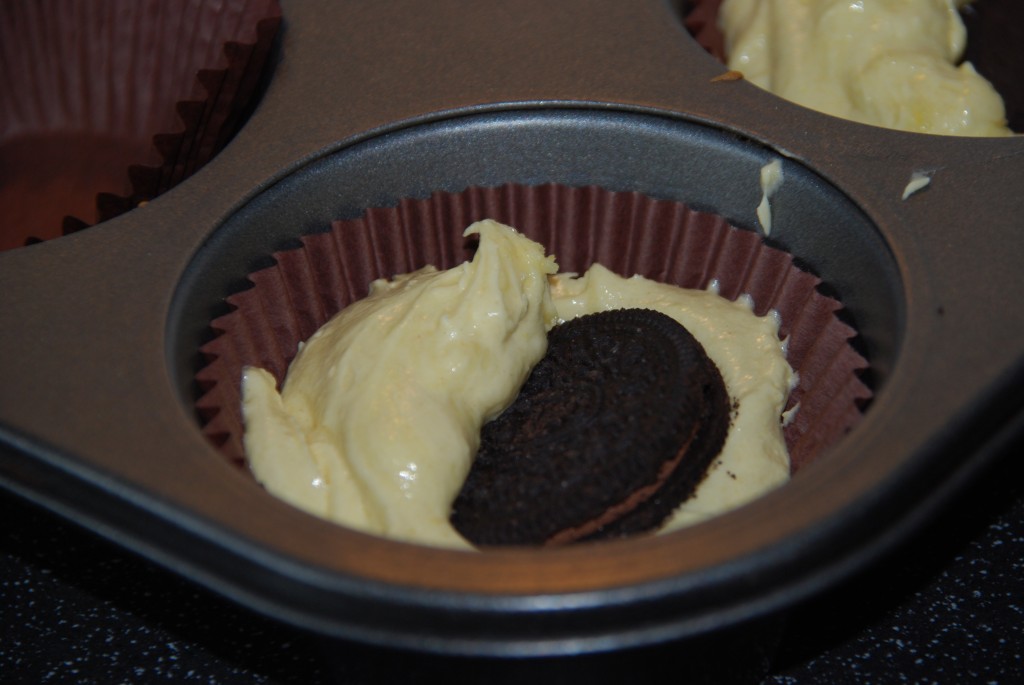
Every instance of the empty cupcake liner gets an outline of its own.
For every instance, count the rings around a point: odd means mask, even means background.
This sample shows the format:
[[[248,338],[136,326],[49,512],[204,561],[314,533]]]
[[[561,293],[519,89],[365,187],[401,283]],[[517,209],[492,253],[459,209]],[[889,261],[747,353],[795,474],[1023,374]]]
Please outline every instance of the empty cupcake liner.
[[[624,276],[635,274],[687,288],[705,288],[715,280],[721,296],[732,299],[749,294],[759,316],[775,309],[780,315],[780,336],[788,341],[788,360],[801,379],[790,398],[789,407],[800,406],[785,431],[794,473],[841,439],[860,419],[871,392],[859,377],[868,363],[849,343],[857,333],[837,316],[842,304],[818,291],[820,279],[798,268],[789,254],[766,245],[759,234],[733,227],[720,216],[691,209],[682,203],[654,199],[636,192],[615,192],[596,187],[571,187],[555,184],[528,186],[510,184],[498,187],[473,187],[457,193],[438,192],[425,199],[407,199],[390,208],[373,208],[357,219],[333,222],[328,232],[304,236],[299,247],[274,254],[275,265],[249,275],[253,287],[226,298],[233,310],[210,323],[216,336],[199,350],[207,364],[196,375],[201,394],[196,404],[205,435],[234,463],[244,465],[240,385],[243,366],[264,367],[282,382],[298,346],[339,310],[365,295],[372,280],[414,270],[429,264],[446,270],[472,257],[461,232],[474,221],[490,218],[515,227],[557,257],[561,272],[580,272],[596,261]]]
[[[54,238],[114,217],[172,188],[210,160],[236,132],[255,95],[281,19],[278,0],[191,0],[169,3],[158,0],[13,0],[0,4],[0,90],[9,96],[0,99],[0,208],[4,217],[0,230],[0,250],[16,248],[29,242]]]

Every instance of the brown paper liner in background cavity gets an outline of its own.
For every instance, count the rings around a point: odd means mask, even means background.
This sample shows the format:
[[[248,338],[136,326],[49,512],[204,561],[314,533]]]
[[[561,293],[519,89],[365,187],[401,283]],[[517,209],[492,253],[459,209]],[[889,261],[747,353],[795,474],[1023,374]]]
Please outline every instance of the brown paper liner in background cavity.
[[[360,219],[333,222],[330,232],[302,237],[302,247],[274,254],[276,265],[249,275],[253,287],[227,298],[234,310],[211,323],[216,336],[200,350],[208,364],[196,374],[202,396],[196,402],[206,436],[232,461],[244,464],[240,387],[242,368],[248,365],[266,368],[281,382],[300,342],[308,338],[338,310],[367,294],[371,280],[411,271],[430,264],[446,270],[472,257],[461,233],[472,222],[489,217],[517,228],[556,256],[561,272],[583,272],[595,261],[626,277],[634,274],[688,288],[703,288],[717,280],[720,294],[730,300],[749,293],[759,316],[776,309],[781,318],[780,335],[788,341],[788,360],[801,379],[789,402],[800,406],[785,432],[794,472],[835,443],[858,422],[871,393],[858,376],[868,364],[849,344],[856,332],[836,316],[842,304],[818,292],[819,278],[797,268],[789,254],[766,246],[758,234],[733,227],[717,215],[692,210],[678,202],[656,200],[638,193],[608,191],[595,187],[576,188],[552,184],[537,186],[474,187],[459,193],[436,193],[426,199],[404,199],[396,207],[371,209]]]
[[[718,26],[718,13],[722,0],[689,0],[685,5],[684,25],[702,47],[713,56],[724,64],[726,60],[726,53],[724,41],[724,35]]]
[[[0,163],[0,251],[54,238],[114,217],[162,193],[184,180],[218,153],[239,128],[254,99],[281,20],[279,0],[189,0],[181,3],[158,0],[9,0],[0,4]]]
[[[1024,29],[1024,3],[1019,0],[975,0],[962,7],[961,13],[967,32],[967,43],[963,58],[971,63],[981,75],[991,82],[1004,101],[1008,126],[1017,133],[1024,133]]]

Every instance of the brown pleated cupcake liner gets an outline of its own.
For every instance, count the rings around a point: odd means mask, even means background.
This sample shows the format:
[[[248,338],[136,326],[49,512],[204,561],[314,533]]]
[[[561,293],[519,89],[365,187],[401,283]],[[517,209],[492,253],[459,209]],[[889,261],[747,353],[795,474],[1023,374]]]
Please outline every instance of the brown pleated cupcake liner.
[[[718,13],[722,0],[689,0],[684,19],[684,24],[691,34],[704,49],[721,62],[726,63],[726,56],[724,36],[718,26]]]
[[[775,309],[780,315],[780,336],[787,340],[788,360],[801,379],[789,402],[800,407],[784,431],[795,472],[840,440],[860,419],[871,392],[859,377],[868,362],[849,344],[856,332],[837,317],[842,304],[818,291],[820,279],[798,268],[789,254],[766,245],[758,234],[731,226],[722,217],[633,192],[614,192],[596,187],[551,185],[475,187],[456,193],[437,192],[425,199],[405,199],[395,207],[370,209],[359,219],[333,222],[329,232],[302,237],[300,247],[274,254],[275,265],[249,275],[252,287],[227,298],[233,310],[210,324],[216,336],[200,350],[208,364],[196,374],[202,394],[196,403],[205,434],[232,462],[244,464],[240,385],[243,366],[265,367],[281,382],[298,346],[339,310],[367,294],[370,281],[431,265],[448,269],[472,257],[461,231],[472,222],[489,217],[517,228],[556,256],[561,272],[583,272],[595,261],[626,277],[635,274],[687,288],[706,288],[714,280],[723,298],[749,295],[759,316]]]
[[[193,0],[171,3],[154,0],[107,0],[99,3],[76,0],[13,0],[0,4],[0,90],[10,95],[0,101],[0,251],[57,237],[112,218],[169,190],[207,163],[237,131],[256,93],[282,17],[278,0]]]

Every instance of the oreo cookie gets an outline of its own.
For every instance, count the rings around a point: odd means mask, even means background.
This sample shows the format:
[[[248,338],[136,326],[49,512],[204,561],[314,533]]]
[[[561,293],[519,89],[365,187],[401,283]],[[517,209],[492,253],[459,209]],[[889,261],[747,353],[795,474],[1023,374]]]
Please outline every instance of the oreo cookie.
[[[623,309],[582,316],[550,330],[547,353],[533,370],[513,404],[482,429],[480,448],[464,484],[452,506],[451,523],[466,539],[478,546],[509,545],[552,545],[633,535],[655,529],[693,492],[724,443],[730,420],[730,400],[719,372],[696,339],[672,317],[651,310]]]

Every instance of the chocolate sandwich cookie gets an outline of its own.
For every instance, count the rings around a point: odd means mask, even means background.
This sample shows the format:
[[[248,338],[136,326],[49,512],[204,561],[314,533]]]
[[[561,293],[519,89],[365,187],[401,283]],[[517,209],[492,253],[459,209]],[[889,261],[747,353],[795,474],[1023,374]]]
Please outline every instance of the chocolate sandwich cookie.
[[[730,420],[730,401],[719,372],[690,333],[672,318],[649,309],[623,309],[582,316],[550,330],[547,353],[532,371],[515,402],[482,430],[480,447],[469,474],[453,504],[451,523],[474,545],[551,545],[636,534],[655,529],[693,492],[724,443]]]

